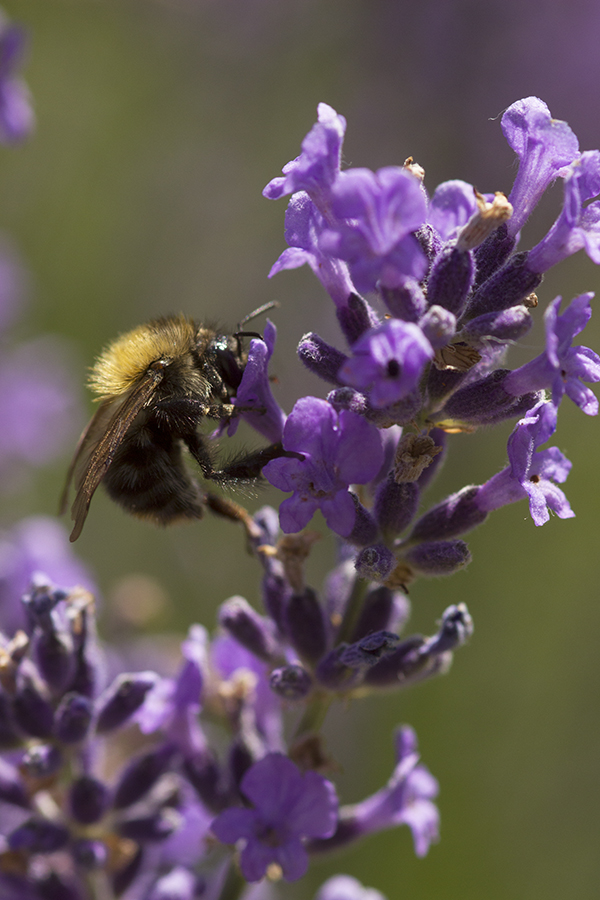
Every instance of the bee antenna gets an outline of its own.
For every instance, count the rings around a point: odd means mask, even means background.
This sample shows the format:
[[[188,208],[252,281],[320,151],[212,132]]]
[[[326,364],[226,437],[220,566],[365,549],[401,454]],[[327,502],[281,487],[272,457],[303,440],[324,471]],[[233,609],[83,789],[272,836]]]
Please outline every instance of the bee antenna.
[[[278,308],[280,305],[278,301],[270,301],[257,308],[241,320],[238,326],[239,332],[241,334],[246,334],[240,330],[248,322],[269,310],[273,308]]]

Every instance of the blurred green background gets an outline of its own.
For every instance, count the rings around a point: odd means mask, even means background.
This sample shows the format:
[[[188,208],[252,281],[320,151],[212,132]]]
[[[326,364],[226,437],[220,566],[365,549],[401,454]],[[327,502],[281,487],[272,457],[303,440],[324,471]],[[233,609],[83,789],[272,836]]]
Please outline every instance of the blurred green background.
[[[447,178],[464,178],[483,191],[510,190],[516,166],[500,131],[499,114],[514,100],[536,93],[579,134],[582,149],[599,147],[600,5],[594,0],[523,3],[519,0],[424,0],[420,3],[370,0],[5,0],[8,15],[25,23],[32,39],[25,74],[35,101],[38,131],[23,148],[0,150],[0,228],[11,236],[31,274],[32,300],[17,336],[56,333],[73,342],[77,386],[83,385],[86,367],[107,340],[154,315],[173,311],[233,325],[257,306],[274,298],[279,339],[272,369],[279,376],[278,396],[288,411],[301,393],[324,393],[324,386],[301,370],[294,348],[302,333],[312,328],[341,346],[331,303],[307,268],[267,279],[268,270],[283,248],[284,205],[263,200],[260,190],[297,153],[323,99],[348,118],[345,164],[375,168],[413,157],[425,167],[428,190]],[[597,897],[600,874],[600,733],[598,492],[597,423],[564,401],[556,443],[575,464],[565,490],[578,517],[535,528],[523,503],[502,509],[468,539],[475,560],[454,579],[418,583],[412,592],[413,614],[409,630],[430,633],[446,605],[466,600],[475,621],[475,637],[457,656],[450,675],[410,691],[336,710],[328,726],[329,749],[341,765],[340,790],[344,802],[356,801],[386,782],[393,764],[392,733],[396,724],[409,721],[418,731],[423,759],[441,783],[442,839],[425,860],[415,860],[407,828],[375,836],[353,851],[315,865],[300,886],[285,887],[284,897],[312,899],[317,885],[333,872],[346,871],[395,900],[525,900]],[[76,550],[93,568],[108,607],[133,584],[160,601],[149,627],[153,632],[183,631],[192,620],[213,626],[217,603],[238,592],[257,602],[257,566],[244,552],[242,535],[226,523],[210,520],[162,532],[128,518],[99,492]],[[485,480],[505,464],[507,428],[452,437],[446,467],[431,491],[431,499]],[[549,275],[541,287],[536,327],[512,360],[519,365],[540,351],[542,310],[551,298],[600,288],[600,273],[582,253]],[[29,490],[5,502],[4,522],[35,513],[54,514],[69,453],[62,462],[37,474]],[[523,246],[530,246],[547,230],[561,201],[554,191],[524,231]],[[316,585],[332,561],[333,547],[324,540],[315,552],[311,572]],[[584,334],[583,343],[599,349],[599,317]],[[255,505],[277,499],[266,490]],[[80,424],[92,410],[86,397]]]

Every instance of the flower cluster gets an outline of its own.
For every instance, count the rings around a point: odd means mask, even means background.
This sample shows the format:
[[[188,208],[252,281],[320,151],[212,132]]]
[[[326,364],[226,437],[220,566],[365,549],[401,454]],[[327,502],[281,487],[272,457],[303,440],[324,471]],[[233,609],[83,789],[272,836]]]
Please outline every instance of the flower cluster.
[[[377,170],[340,167],[346,120],[326,104],[319,105],[318,120],[302,143],[302,153],[264,188],[269,199],[290,195],[285,234],[289,246],[272,268],[270,275],[308,262],[332,298],[348,350],[342,351],[312,332],[302,337],[297,350],[302,362],[332,387],[325,401],[308,396],[298,400],[283,428],[283,446],[298,458],[272,460],[263,471],[270,483],[293,495],[280,506],[282,531],[290,534],[304,527],[319,507],[329,527],[356,547],[355,564],[361,576],[392,587],[408,584],[418,576],[452,574],[470,561],[469,550],[460,537],[501,506],[526,497],[536,526],[548,521],[550,509],[563,519],[574,515],[561,488],[571,465],[557,447],[542,448],[555,432],[558,408],[565,393],[589,416],[598,413],[598,401],[586,383],[600,381],[600,357],[588,348],[572,344],[591,316],[591,292],[578,296],[561,312],[560,296],[549,305],[545,315],[546,349],[539,357],[513,371],[502,366],[506,349],[528,333],[544,271],[583,247],[594,262],[600,262],[600,198],[600,150],[580,152],[577,138],[565,122],[554,120],[544,102],[532,97],[514,103],[501,117],[504,135],[519,157],[519,169],[509,198],[500,193],[483,195],[461,180],[448,181],[426,194],[423,169],[409,158],[403,166]],[[469,485],[417,518],[422,494],[446,451],[448,433],[473,430],[509,419],[518,420],[507,444],[509,466],[482,485]],[[546,236],[531,250],[518,250],[520,231],[547,187],[558,178],[564,182],[564,207]]]

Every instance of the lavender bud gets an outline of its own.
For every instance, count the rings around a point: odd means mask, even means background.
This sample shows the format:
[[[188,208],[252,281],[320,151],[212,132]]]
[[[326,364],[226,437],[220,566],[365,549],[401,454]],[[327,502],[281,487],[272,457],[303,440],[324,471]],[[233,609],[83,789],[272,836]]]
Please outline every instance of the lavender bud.
[[[405,556],[410,565],[426,576],[436,576],[449,575],[465,567],[471,560],[471,555],[465,542],[458,540],[450,541],[436,541],[428,543],[422,543],[412,548],[406,552]]]
[[[70,850],[76,865],[86,870],[91,871],[103,867],[107,861],[108,855],[108,851],[106,845],[99,840],[95,840],[83,838],[73,842]]]
[[[441,306],[432,306],[421,318],[419,322],[419,326],[435,350],[442,348],[448,344],[454,336],[456,331],[456,318],[453,313]]]
[[[0,692],[0,748],[8,748],[20,743],[20,736],[15,724],[11,701],[1,689]]]
[[[113,807],[119,809],[129,806],[134,803],[146,794],[169,767],[177,749],[171,744],[166,744],[161,747],[133,760],[124,770],[117,785],[113,802]]]
[[[67,596],[64,591],[53,589],[42,576],[35,578],[30,590],[21,597],[21,601],[25,608],[27,617],[33,626],[38,625],[45,626],[48,622],[50,614],[57,604]]]
[[[361,337],[363,333],[380,323],[374,311],[366,301],[357,294],[353,293],[348,298],[346,306],[337,307],[337,317],[341,328],[349,344],[352,345]]]
[[[473,319],[464,326],[462,334],[469,343],[474,346],[483,346],[491,340],[502,341],[516,341],[525,335],[533,325],[533,319],[527,307],[523,305],[516,305],[500,312],[494,312],[479,316]]]
[[[143,848],[139,847],[133,856],[126,864],[113,875],[112,882],[112,889],[115,896],[120,897],[132,884],[139,872],[144,858]]]
[[[503,267],[482,283],[469,302],[464,316],[469,319],[488,313],[502,310],[520,304],[542,281],[541,275],[528,269],[527,264],[528,253],[515,253]]]
[[[474,628],[472,619],[465,604],[461,603],[448,607],[443,613],[441,626],[438,633],[426,641],[422,650],[431,654],[441,654],[455,649],[463,644],[472,636]]]
[[[181,815],[171,807],[164,807],[150,815],[122,820],[119,825],[119,830],[122,835],[138,843],[159,842],[167,839],[181,825]]]
[[[431,263],[434,260],[442,249],[442,242],[436,230],[429,224],[425,222],[414,235],[419,243],[423,251]]]
[[[427,299],[430,304],[442,307],[457,315],[462,311],[473,283],[475,271],[474,259],[472,251],[463,251],[456,246],[446,245],[434,261],[428,281]]]
[[[243,646],[260,659],[269,661],[277,651],[273,633],[272,623],[267,619],[259,615],[242,596],[235,596],[222,604],[219,613],[219,624]]]
[[[68,875],[64,874],[59,875],[57,872],[51,872],[38,880],[36,879],[37,896],[44,900],[82,900],[81,892],[79,888],[71,879]]]
[[[504,390],[503,384],[510,370],[506,369],[498,369],[482,379],[457,390],[448,400],[442,410],[435,415],[438,421],[451,420],[475,425],[490,424],[515,416],[524,399],[528,409],[535,405],[539,396],[533,393],[516,398]]]
[[[0,757],[0,801],[13,805],[22,807],[28,809],[30,805],[28,797],[23,785],[19,772],[15,767],[5,760]]]
[[[347,647],[347,644],[342,644],[327,653],[320,661],[315,672],[316,678],[320,685],[332,691],[340,691],[349,689],[357,683],[360,674],[358,669],[354,669],[347,665],[342,661],[341,656]]]
[[[84,739],[88,732],[93,713],[93,704],[87,697],[76,693],[69,693],[64,696],[56,710],[54,732],[57,739],[62,742],[68,744],[76,743]]]
[[[308,369],[322,379],[338,386],[342,384],[337,376],[339,369],[348,358],[345,354],[326,342],[313,331],[304,335],[300,341],[297,350],[299,358]]]
[[[351,668],[361,670],[371,667],[395,648],[399,640],[396,634],[386,631],[379,631],[364,637],[358,642],[349,645],[341,652],[340,661]]]
[[[378,531],[377,523],[365,507],[361,504],[356,495],[350,492],[355,508],[355,520],[353,528],[350,534],[346,539],[349,543],[358,546],[364,546],[373,542],[377,539]]]
[[[391,476],[381,483],[374,502],[374,516],[383,534],[387,537],[394,537],[403,531],[410,523],[417,512],[420,495],[420,490],[415,480],[398,483],[395,479],[395,469]],[[430,455],[428,459],[433,459]]]
[[[460,491],[450,496],[432,508],[418,520],[409,538],[410,542],[432,541],[448,539],[465,533],[483,522],[487,516],[487,512],[480,510],[476,501],[481,486],[467,486]]]
[[[33,648],[35,660],[40,673],[52,690],[59,692],[65,691],[75,674],[76,662],[72,640],[70,635],[64,632],[45,630],[35,634],[33,640]]]
[[[353,643],[374,632],[381,631],[398,631],[408,616],[408,602],[405,596],[382,585],[370,591],[365,598],[358,622],[352,637]]]
[[[428,403],[434,410],[439,408],[445,399],[458,389],[460,385],[467,375],[468,371],[452,368],[448,368],[438,369],[435,365],[431,365],[428,376],[426,390],[428,399]]]
[[[477,288],[505,263],[515,247],[515,238],[508,235],[507,223],[503,223],[475,250],[476,272],[475,284]]]
[[[362,549],[358,555],[355,562],[355,568],[360,578],[380,583],[385,581],[395,567],[397,562],[396,558],[392,552],[384,544],[379,544]]]
[[[32,746],[27,750],[22,759],[21,764],[22,769],[32,778],[45,778],[54,774],[62,766],[62,756],[58,748],[50,744],[38,744]]]
[[[119,675],[99,700],[99,712],[96,727],[98,734],[113,730],[122,726],[131,718],[143,703],[147,693],[157,683],[158,677],[155,673],[149,671],[139,673]]]
[[[416,635],[402,642],[391,653],[379,660],[377,664],[367,671],[364,678],[364,683],[369,686],[381,688],[406,686],[443,671],[445,663],[444,657],[421,656],[420,649],[424,643],[424,639],[420,636]]]
[[[21,681],[13,700],[13,709],[15,721],[22,730],[30,736],[44,738],[49,736],[52,732],[54,716],[53,709],[50,703],[42,694],[31,677],[25,676]]]
[[[349,387],[343,387],[332,391],[328,394],[326,399],[337,412],[346,409],[364,416],[369,408],[365,395]]]
[[[42,818],[32,817],[15,829],[8,837],[8,846],[13,851],[23,850],[29,853],[52,853],[64,847],[68,840],[69,834],[67,829],[62,825]]]
[[[424,295],[422,288],[414,278],[407,277],[402,285],[395,288],[381,287],[380,291],[383,299],[392,315],[405,321],[416,322],[427,312],[427,300]]]
[[[269,679],[270,688],[279,696],[288,701],[295,701],[303,699],[309,694],[312,688],[312,680],[310,674],[301,666],[296,664],[292,664],[287,666],[276,669],[272,671]]]
[[[256,761],[256,757],[246,742],[240,736],[232,742],[229,752],[229,768],[233,783],[238,789],[244,775],[248,770]]]
[[[307,587],[303,592],[294,594],[290,597],[286,612],[286,631],[293,646],[300,656],[312,662],[316,662],[325,652],[327,643],[327,630],[324,616],[317,596],[313,589]]]
[[[222,786],[222,773],[220,767],[209,752],[202,750],[184,760],[183,768],[186,776],[202,801],[213,812],[220,812],[227,803],[228,799],[227,793]]]
[[[100,781],[88,775],[84,775],[75,780],[71,786],[69,800],[70,810],[74,819],[83,824],[91,824],[98,821],[103,815],[109,805],[109,791]]]
[[[272,572],[267,572],[264,577],[262,583],[262,598],[264,607],[267,612],[275,624],[279,633],[283,634],[285,630],[285,609],[290,593],[290,588],[283,576]]]

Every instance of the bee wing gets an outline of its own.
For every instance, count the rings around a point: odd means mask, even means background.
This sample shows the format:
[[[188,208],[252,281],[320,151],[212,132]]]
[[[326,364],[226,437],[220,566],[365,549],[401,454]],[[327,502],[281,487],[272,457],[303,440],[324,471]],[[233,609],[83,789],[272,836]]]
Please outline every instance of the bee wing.
[[[75,522],[70,538],[71,542],[75,541],[81,533],[93,495],[112,462],[115,454],[135,418],[151,397],[163,377],[162,367],[150,368],[144,376],[123,399],[119,397],[111,397],[104,400],[81,437],[68,473],[67,482],[63,496],[63,502],[66,506],[68,488],[72,477],[77,494],[71,509],[71,518]]]

